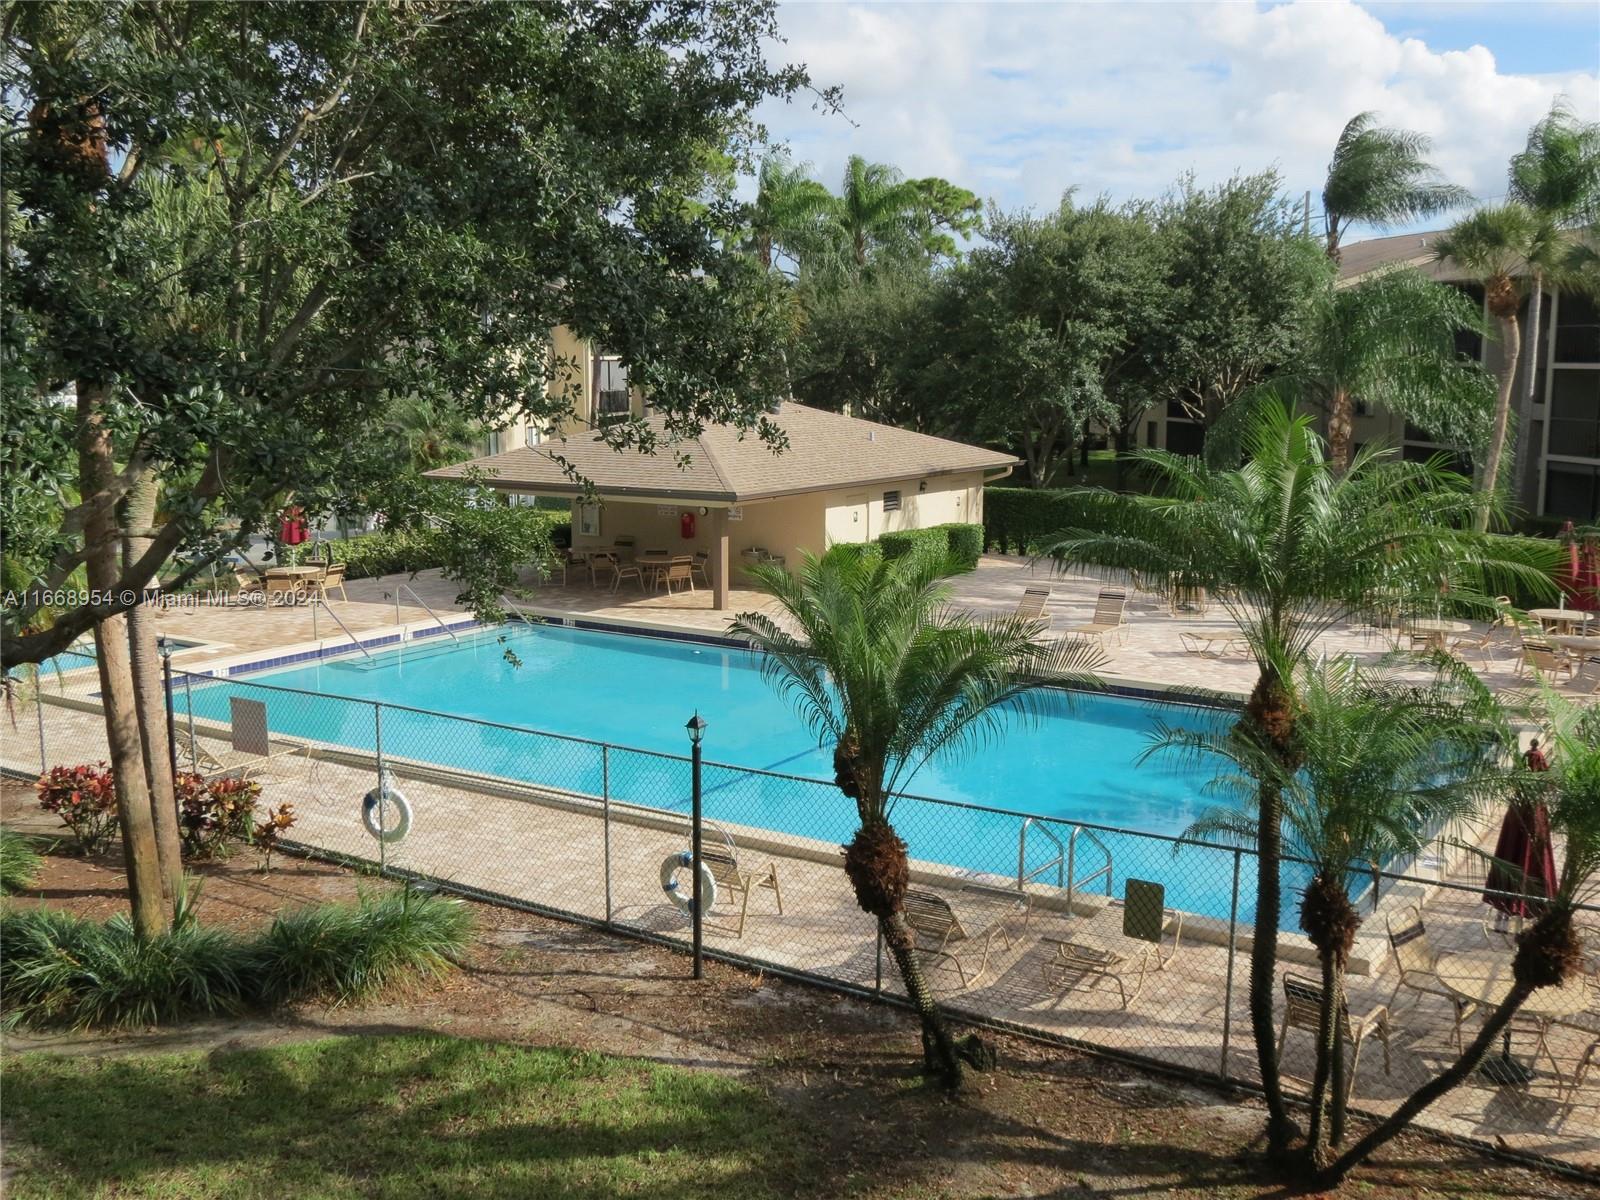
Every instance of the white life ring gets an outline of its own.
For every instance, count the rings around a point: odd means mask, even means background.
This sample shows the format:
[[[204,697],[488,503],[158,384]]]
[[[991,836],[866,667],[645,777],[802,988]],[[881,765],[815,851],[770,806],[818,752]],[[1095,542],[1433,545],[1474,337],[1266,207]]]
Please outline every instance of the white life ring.
[[[680,889],[676,877],[677,871],[682,868],[692,868],[694,854],[687,850],[668,855],[662,862],[660,872],[661,886],[667,897],[680,911],[692,915],[694,906],[692,890]],[[702,860],[700,867],[700,893],[706,911],[714,906],[718,897],[715,879],[708,865]]]
[[[394,785],[391,777],[385,771],[378,788],[374,788],[364,796],[362,808],[362,820],[369,834],[382,843],[396,843],[407,837],[412,821],[412,809],[404,795]],[[380,812],[385,810],[389,813],[398,813],[398,819],[391,828],[385,829],[380,823]]]

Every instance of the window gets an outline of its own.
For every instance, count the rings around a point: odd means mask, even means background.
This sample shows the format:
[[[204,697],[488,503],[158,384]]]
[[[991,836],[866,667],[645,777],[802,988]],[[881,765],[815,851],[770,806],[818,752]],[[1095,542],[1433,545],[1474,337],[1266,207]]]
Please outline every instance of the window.
[[[901,493],[898,490],[894,491],[886,491],[883,496],[883,511],[888,512],[899,511],[901,507]]]
[[[1575,292],[1565,292],[1561,295],[1555,332],[1555,357],[1558,365],[1563,363],[1586,364],[1600,363],[1600,311],[1593,302]]]
[[[1547,467],[1544,513],[1551,516],[1566,518],[1581,522],[1592,521],[1600,510],[1600,474],[1595,467],[1573,464],[1550,462]]]
[[[1554,371],[1549,417],[1549,453],[1553,456],[1595,458],[1600,457],[1600,371],[1558,368]]]
[[[613,356],[602,356],[595,359],[595,409],[597,417],[602,420],[607,417],[626,415],[630,412],[630,393],[627,368],[620,358]]]

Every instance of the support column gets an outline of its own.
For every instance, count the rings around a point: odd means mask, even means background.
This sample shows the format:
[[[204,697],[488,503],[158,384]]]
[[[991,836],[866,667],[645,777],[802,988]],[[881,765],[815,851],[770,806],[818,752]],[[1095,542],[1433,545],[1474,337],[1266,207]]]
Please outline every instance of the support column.
[[[725,611],[730,608],[730,589],[729,538],[727,509],[720,507],[712,510],[713,520],[711,560],[714,610]]]

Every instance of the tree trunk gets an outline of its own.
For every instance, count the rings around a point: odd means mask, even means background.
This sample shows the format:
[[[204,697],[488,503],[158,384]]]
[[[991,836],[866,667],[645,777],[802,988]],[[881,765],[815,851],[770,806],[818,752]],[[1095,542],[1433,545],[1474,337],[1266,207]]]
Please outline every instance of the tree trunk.
[[[1115,434],[1114,487],[1119,491],[1124,489],[1126,481],[1126,456],[1130,453],[1133,434],[1131,422],[1118,427]]]
[[[925,1070],[953,1089],[962,1081],[961,1056],[944,1021],[914,948],[914,936],[901,911],[879,921],[880,933],[895,962],[908,996],[920,1020]]]
[[[1531,498],[1530,510],[1538,510],[1537,473],[1538,459],[1531,441],[1533,410],[1538,378],[1542,316],[1542,279],[1536,273],[1533,277],[1527,345],[1524,349],[1525,365],[1525,383],[1518,409],[1515,444],[1517,456],[1513,501],[1522,506],[1524,495]]]
[[[1510,409],[1520,357],[1520,325],[1514,306],[1508,311],[1496,307],[1495,313],[1501,333],[1503,358],[1498,379],[1496,406],[1488,450],[1483,467],[1482,486],[1486,499],[1494,496],[1498,489],[1502,463],[1505,455]],[[1490,505],[1486,503],[1480,508],[1476,524],[1479,532],[1487,531],[1490,515]]]
[[[169,906],[178,898],[182,885],[182,864],[163,675],[153,611],[144,602],[127,612],[131,674],[156,843],[165,896]],[[150,538],[141,535],[153,525],[158,490],[152,472],[145,472],[134,484],[124,502],[124,565],[131,566],[147,549]]]
[[[1385,1120],[1371,1130],[1320,1174],[1317,1183],[1328,1190],[1337,1187],[1351,1170],[1405,1130],[1413,1119],[1434,1102],[1465,1080],[1476,1068],[1534,989],[1518,982],[1502,1004],[1495,1009],[1455,1063],[1415,1092]]]
[[[1343,472],[1348,469],[1352,455],[1354,412],[1353,399],[1347,389],[1340,387],[1334,389],[1331,399],[1328,422],[1328,439],[1330,463],[1336,471]]]
[[[1282,799],[1280,789],[1270,782],[1258,786],[1257,900],[1250,960],[1248,1006],[1268,1118],[1267,1137],[1269,1157],[1282,1158],[1295,1131],[1284,1102],[1278,1068],[1273,1009],[1278,929],[1281,912],[1281,882],[1280,878]],[[1288,756],[1293,734],[1292,702],[1286,688],[1275,672],[1264,670],[1252,694],[1243,719],[1252,721],[1265,741],[1280,755]]]
[[[1339,1041],[1337,972],[1332,952],[1323,949],[1319,954],[1323,995],[1317,1032],[1316,1063],[1310,1102],[1310,1114],[1307,1138],[1307,1154],[1314,1168],[1327,1166],[1328,1094],[1330,1078],[1333,1073],[1335,1050]]]
[[[95,627],[96,648],[108,747],[114,779],[134,928],[140,938],[156,937],[165,927],[162,880],[130,668],[126,619],[121,614],[106,619]],[[111,485],[116,470],[110,433],[105,424],[106,387],[98,382],[77,381],[81,493],[90,496]],[[108,507],[85,521],[86,579],[91,590],[113,590],[119,582],[116,511]]]

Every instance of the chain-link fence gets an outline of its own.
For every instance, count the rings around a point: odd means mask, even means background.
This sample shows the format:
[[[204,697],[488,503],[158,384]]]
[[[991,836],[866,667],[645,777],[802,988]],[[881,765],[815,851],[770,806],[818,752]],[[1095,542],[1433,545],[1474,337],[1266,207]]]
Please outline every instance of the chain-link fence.
[[[400,706],[175,671],[172,702],[179,769],[247,773],[262,782],[262,805],[293,804],[296,821],[286,837],[299,848],[433,881],[449,889],[678,943],[689,942],[691,759]],[[945,1007],[959,1016],[1245,1086],[1259,1082],[1245,996],[1256,920],[1256,857],[1245,849],[908,795],[891,814],[912,858],[910,913],[928,973]],[[1445,829],[1420,856],[1351,886],[1362,918],[1347,981],[1352,1107],[1379,1116],[1449,1065],[1509,985],[1515,923],[1486,904],[1482,859],[1462,849],[1492,836],[1487,826]],[[856,904],[839,851],[856,828],[855,809],[830,783],[707,761],[702,771],[705,948],[711,954],[894,1000],[904,991],[872,921]],[[1588,980],[1534,993],[1486,1069],[1432,1107],[1420,1122],[1441,1132],[1600,1171],[1600,993],[1591,956]],[[13,773],[104,756],[95,673],[89,660],[49,672],[38,687],[47,703],[17,706],[3,758]],[[1273,1012],[1286,1088],[1305,1093],[1313,1070],[1319,962],[1298,926],[1298,900],[1310,867],[1285,862]],[[1578,913],[1590,955],[1600,952],[1600,910]]]

